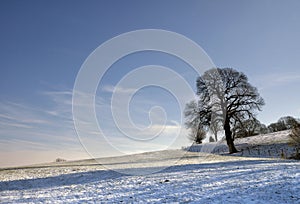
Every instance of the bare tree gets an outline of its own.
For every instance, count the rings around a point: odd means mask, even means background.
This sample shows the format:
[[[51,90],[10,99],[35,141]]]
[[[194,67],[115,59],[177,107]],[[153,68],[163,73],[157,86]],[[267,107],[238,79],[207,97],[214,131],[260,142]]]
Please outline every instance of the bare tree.
[[[210,130],[214,136],[214,141],[217,142],[218,140],[218,132],[222,130],[222,125],[220,125],[216,119],[215,121],[211,123],[210,128]]]
[[[229,149],[229,153],[233,153],[237,152],[234,143],[231,127],[235,122],[240,120],[241,117],[254,118],[255,114],[254,110],[260,110],[264,103],[263,99],[260,96],[256,88],[249,83],[246,75],[231,68],[224,68],[222,69],[218,68],[206,71],[202,76],[197,79],[197,89],[198,103],[193,102],[194,107],[193,117],[189,116],[191,108],[186,108],[185,114],[188,119],[187,122],[196,121],[200,122],[204,126],[209,126],[215,122],[222,122],[226,140]],[[195,120],[190,120],[192,118]]]
[[[204,140],[206,136],[205,126],[203,126],[203,118],[200,118],[198,117],[199,107],[196,101],[192,101],[186,105],[185,112],[186,119],[187,119],[185,124],[188,129],[190,129],[190,132],[188,136],[190,140],[197,143],[198,144],[202,143],[202,140]]]
[[[202,129],[201,126],[197,126],[199,127],[195,127],[191,128],[191,131],[189,135],[189,139],[197,144],[201,144],[204,139],[206,138],[206,134],[205,130]]]
[[[255,135],[267,133],[267,129],[265,125],[261,123],[260,122],[260,121],[255,118],[251,119],[241,120],[236,123],[233,128],[233,132],[234,138],[239,138],[253,136]]]

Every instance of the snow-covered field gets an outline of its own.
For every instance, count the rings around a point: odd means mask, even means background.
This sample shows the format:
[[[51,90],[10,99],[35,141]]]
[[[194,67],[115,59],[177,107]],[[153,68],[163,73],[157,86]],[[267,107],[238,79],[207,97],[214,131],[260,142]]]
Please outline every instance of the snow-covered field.
[[[110,158],[102,159],[103,166],[92,160],[48,164],[40,166],[12,169],[0,169],[0,203],[6,203],[115,203],[201,203],[300,203],[300,163],[296,161],[242,157],[220,156],[194,152],[188,152],[182,158],[182,150],[169,150],[116,158]],[[127,175],[119,172],[133,173],[133,169],[138,174],[150,172],[155,173],[144,175]],[[153,158],[150,162],[143,158]]]

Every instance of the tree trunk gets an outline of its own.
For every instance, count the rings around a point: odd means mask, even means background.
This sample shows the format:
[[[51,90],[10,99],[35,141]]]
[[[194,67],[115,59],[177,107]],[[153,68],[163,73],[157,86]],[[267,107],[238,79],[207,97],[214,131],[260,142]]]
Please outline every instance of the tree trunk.
[[[232,136],[232,133],[230,129],[230,122],[228,118],[225,119],[224,127],[225,135],[230,154],[238,152],[236,148],[235,147]]]
[[[217,142],[218,141],[217,134],[216,132],[215,137],[215,142]]]

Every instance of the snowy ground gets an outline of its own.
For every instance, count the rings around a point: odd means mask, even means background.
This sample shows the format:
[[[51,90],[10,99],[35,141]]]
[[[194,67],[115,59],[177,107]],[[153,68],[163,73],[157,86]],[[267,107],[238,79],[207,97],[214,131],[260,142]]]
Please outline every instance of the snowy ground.
[[[233,155],[234,156],[252,157],[275,158],[288,158],[292,156],[296,151],[296,147],[289,144],[289,139],[290,130],[285,130],[287,131],[282,131],[249,137],[243,138],[239,138],[234,141],[236,147],[240,152]],[[184,147],[183,149],[193,152],[210,152],[215,154],[226,155],[228,154],[228,148],[225,141],[221,141],[216,143],[216,142],[204,144],[194,145],[190,147]]]
[[[289,160],[262,159],[258,158],[221,156],[190,152],[179,158],[182,154],[181,150],[170,150],[118,158],[108,158],[102,160],[103,166],[92,160],[88,160],[77,162],[66,162],[55,164],[41,165],[43,166],[0,170],[0,203],[92,203],[96,202],[123,203],[205,203],[300,203],[300,162]],[[119,172],[132,172],[133,168],[137,172],[156,172],[148,175],[127,175]],[[160,173],[150,169],[160,167]],[[149,162],[144,158],[157,158]],[[172,164],[172,167],[164,168],[168,164]],[[114,169],[119,171],[109,170]]]

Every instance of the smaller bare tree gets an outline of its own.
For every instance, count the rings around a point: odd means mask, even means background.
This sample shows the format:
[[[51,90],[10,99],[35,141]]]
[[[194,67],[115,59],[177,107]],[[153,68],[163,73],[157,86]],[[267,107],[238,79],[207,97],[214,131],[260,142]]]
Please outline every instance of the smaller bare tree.
[[[213,133],[214,137],[215,138],[213,138],[216,143],[218,140],[218,131],[219,133],[222,129],[222,126],[219,121],[216,120],[212,122],[210,126],[210,131]]]
[[[202,129],[201,126],[197,126],[199,127],[192,127],[190,130],[189,139],[197,144],[201,144],[204,139],[206,138],[206,134],[205,130]]]
[[[206,132],[204,128],[204,120],[209,120],[204,117],[200,118],[199,115],[199,113],[203,111],[198,105],[196,101],[192,101],[187,104],[186,105],[185,112],[185,116],[187,119],[187,120],[185,124],[186,126],[190,131],[188,138],[192,141],[198,144],[201,144],[202,142],[206,137]]]
[[[209,138],[209,142],[215,142],[215,140],[211,135]]]
[[[234,125],[233,130],[234,138],[240,138],[252,136],[256,135],[261,134],[267,133],[267,129],[265,125],[261,123],[260,122],[259,120],[254,117],[250,118],[248,118],[244,120],[240,120]]]

